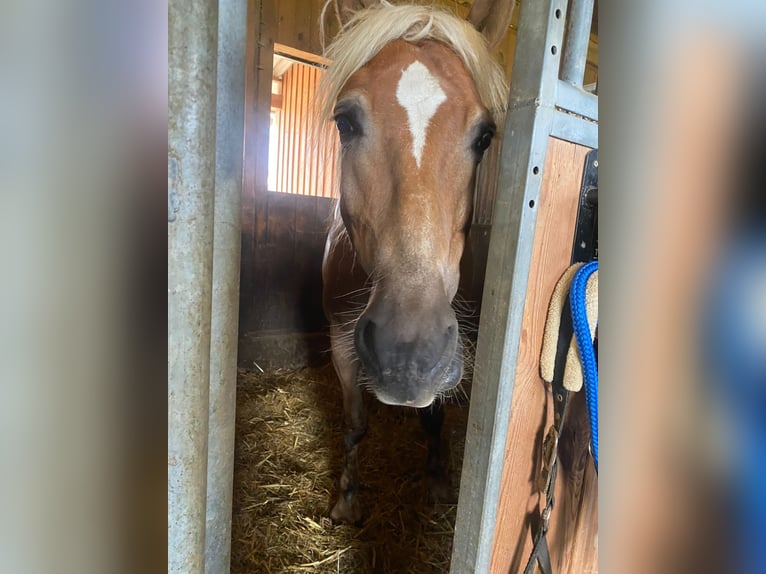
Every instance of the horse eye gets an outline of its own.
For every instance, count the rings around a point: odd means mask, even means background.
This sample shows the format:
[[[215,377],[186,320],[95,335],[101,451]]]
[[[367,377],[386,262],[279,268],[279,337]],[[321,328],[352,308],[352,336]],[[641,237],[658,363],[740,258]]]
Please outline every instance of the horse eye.
[[[481,155],[485,152],[491,143],[494,135],[494,132],[490,130],[487,130],[480,135],[474,143],[474,147],[475,151]]]
[[[340,136],[342,142],[346,141],[355,134],[356,130],[350,118],[345,115],[341,114],[337,116],[336,115],[335,120],[336,126]]]

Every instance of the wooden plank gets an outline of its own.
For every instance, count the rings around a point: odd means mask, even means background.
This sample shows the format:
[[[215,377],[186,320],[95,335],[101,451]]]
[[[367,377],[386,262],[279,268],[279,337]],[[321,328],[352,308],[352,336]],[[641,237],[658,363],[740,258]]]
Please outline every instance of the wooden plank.
[[[296,47],[295,36],[296,22],[297,0],[279,0],[277,14],[277,42]]]
[[[316,110],[313,105],[313,101],[315,96],[320,70],[312,66],[309,70],[309,80],[307,85],[307,89],[309,96],[309,120],[307,125],[308,132],[309,160],[307,169],[308,173],[308,179],[310,187],[309,194],[316,197],[320,195],[319,190],[317,168],[318,154],[322,152],[320,148],[317,144],[316,115]]]
[[[300,144],[298,135],[300,132],[300,103],[301,99],[300,84],[301,67],[297,66],[293,66],[291,70],[293,73],[291,79],[292,85],[291,90],[292,94],[291,125],[290,139],[291,143],[291,155],[289,159],[291,173],[289,193],[296,194],[300,192],[299,184],[300,172],[299,164]]]
[[[252,283],[252,266],[247,263],[252,260],[255,248],[254,242],[255,232],[255,196],[254,188],[256,153],[255,143],[252,139],[256,130],[257,61],[258,55],[257,39],[259,26],[260,0],[248,0],[248,9],[245,82],[245,133],[242,198],[241,208],[242,242],[241,256],[243,262],[240,273],[241,280],[240,295],[240,316],[250,308],[248,303],[251,299],[249,289]]]
[[[315,221],[315,226],[313,230],[315,232],[320,233],[324,236],[326,235],[329,219],[334,207],[335,203],[331,198],[325,197],[321,197],[317,199],[317,215]]]
[[[321,278],[322,256],[324,251],[325,233],[303,232],[299,231],[296,236],[294,266],[291,272],[292,282],[292,287],[295,291],[296,307],[301,310],[299,318],[292,327],[297,330],[304,332],[312,332],[318,330],[326,325],[322,304],[322,287]],[[316,198],[310,197],[298,198],[315,202]]]
[[[295,224],[296,202],[300,198],[295,195],[275,192],[269,192],[267,197],[268,199],[268,220],[267,231],[264,244],[273,245],[293,245],[295,240]]]
[[[299,177],[297,193],[305,195],[309,194],[306,162],[307,156],[308,122],[308,100],[311,94],[307,93],[308,71],[309,66],[300,66],[299,101],[299,129],[296,135],[299,143],[299,152],[297,160],[297,164]]]
[[[315,231],[315,222],[317,215],[317,198],[309,195],[304,195],[296,198],[295,209],[295,227],[296,233],[307,233]]]
[[[320,40],[320,25],[319,23],[323,2],[315,0],[311,2],[309,19],[310,17],[309,40],[309,51],[310,51],[316,54],[322,54],[323,51]]]
[[[467,290],[466,297],[475,307],[477,313],[480,311],[484,284],[484,277],[487,264],[491,226],[479,223],[473,223],[470,232],[468,239],[471,249],[471,256],[472,260],[471,271],[472,276],[470,288]],[[477,329],[479,318],[477,315]]]
[[[240,292],[240,320],[241,330],[245,331],[252,327],[253,305],[255,298],[253,290],[256,272],[252,263],[256,256],[258,236],[266,232],[266,211],[264,198],[268,179],[268,152],[271,91],[271,74],[273,58],[272,48],[276,30],[276,16],[274,0],[248,0],[248,10],[245,85],[245,126],[242,207],[242,244]]]
[[[271,90],[273,62],[273,47],[275,39],[276,25],[276,17],[275,0],[261,0],[261,17],[260,34],[257,41],[259,47],[257,73],[256,114],[256,128],[254,136],[255,151],[254,170],[255,168],[254,188],[256,203],[256,231],[266,229],[265,195],[268,190],[268,166]]]
[[[473,216],[473,222],[481,224],[490,224],[497,188],[497,183],[501,145],[500,137],[498,136],[488,149],[477,170],[476,198],[474,202],[475,208]]]
[[[535,487],[535,481],[539,471],[542,438],[552,420],[552,403],[550,394],[539,375],[539,357],[548,304],[556,282],[570,261],[582,171],[588,148],[549,137],[549,147],[544,168],[528,285],[523,317],[523,332],[518,353],[518,359],[506,447],[491,567],[491,573],[518,572],[525,564],[531,550],[530,517],[536,515],[540,499]],[[595,512],[595,477],[586,472],[577,479],[577,469],[562,468],[560,482],[557,486],[558,502],[554,510],[550,536],[552,559],[558,566],[555,572],[596,572],[595,538],[597,519]]]
[[[328,205],[324,204],[322,210],[317,210],[318,198],[271,192],[266,195],[268,202],[268,241],[260,241],[256,246],[255,257],[251,264],[255,270],[256,280],[251,288],[255,302],[253,314],[249,317],[250,331],[257,332],[279,330],[291,332],[315,332],[321,330],[325,325],[321,302],[321,264],[325,238],[324,228],[317,222],[327,213]]]
[[[280,126],[280,155],[281,159],[280,182],[277,190],[284,192],[289,188],[289,178],[290,164],[289,160],[290,154],[290,138],[291,104],[290,79],[291,69],[283,75],[283,103],[282,116]]]
[[[320,65],[325,66],[329,65],[330,61],[317,53],[298,49],[299,48],[282,43],[275,43],[274,52],[297,60]]]
[[[597,572],[598,565],[597,556],[597,527],[598,483],[592,458],[589,454],[590,431],[584,393],[578,393],[573,397],[569,407],[568,423],[563,430],[559,448],[560,470],[555,495],[558,506],[557,521],[552,524],[549,534],[550,546],[556,572],[576,574],[583,572]]]
[[[248,10],[245,83],[245,140],[243,178],[243,200],[242,204],[243,216],[243,231],[250,231],[254,225],[254,209],[255,167],[258,149],[254,138],[257,130],[258,59],[259,55],[258,40],[260,26],[259,17],[261,10],[261,0],[248,0]]]
[[[276,168],[277,172],[276,177],[276,184],[275,189],[269,191],[279,191],[283,189],[284,183],[285,155],[285,122],[286,114],[285,107],[287,99],[285,96],[284,87],[284,81],[283,79],[282,108],[279,113],[277,124],[278,133],[277,138],[277,157]]]
[[[312,20],[312,15],[319,12],[314,4],[321,5],[322,0],[280,0],[278,16],[278,39],[279,43],[301,51],[319,53],[318,46],[312,46],[313,28],[318,28],[318,20]]]
[[[292,44],[296,47],[302,50],[312,52],[311,37],[311,28],[318,26],[317,22],[312,22],[311,18],[312,14],[312,6],[318,0],[296,0],[296,7],[294,35],[294,40]]]
[[[296,144],[293,135],[295,132],[296,120],[295,111],[297,96],[297,92],[294,88],[296,69],[294,65],[284,76],[285,81],[284,86],[288,96],[286,107],[287,133],[286,158],[286,181],[284,187],[280,191],[287,193],[294,193],[295,183],[294,161]]]

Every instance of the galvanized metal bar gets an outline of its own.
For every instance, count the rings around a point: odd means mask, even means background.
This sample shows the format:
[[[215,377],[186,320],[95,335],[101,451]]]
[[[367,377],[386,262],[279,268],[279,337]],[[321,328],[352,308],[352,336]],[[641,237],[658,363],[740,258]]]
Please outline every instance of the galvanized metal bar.
[[[497,194],[493,217],[469,417],[450,573],[455,574],[488,572],[491,560],[506,441],[525,301],[543,171],[555,108],[561,42],[564,36],[565,0],[543,0],[538,2],[522,3],[511,87],[510,109],[506,120]]]
[[[551,131],[551,136],[577,144],[592,148],[598,148],[598,123],[594,122],[557,110],[554,116]]]
[[[230,570],[231,542],[231,524],[234,460],[240,262],[241,240],[241,199],[243,167],[245,80],[245,59],[247,20],[247,0],[219,0],[218,31],[216,150],[212,308],[211,331],[208,452],[205,553],[205,574],[227,574]]]
[[[595,95],[586,91],[580,87],[573,85],[559,79],[557,86],[556,106],[562,109],[579,115],[594,121],[598,121],[598,97]]]
[[[564,81],[577,86],[582,86],[584,78],[591,25],[593,16],[594,0],[572,0],[567,18],[566,38],[563,53],[561,72],[560,77]]]
[[[168,242],[168,572],[174,574],[203,574],[204,567],[209,385],[215,166],[217,0],[169,0],[169,38],[168,53],[169,79],[168,96],[169,118],[168,130],[169,204]]]

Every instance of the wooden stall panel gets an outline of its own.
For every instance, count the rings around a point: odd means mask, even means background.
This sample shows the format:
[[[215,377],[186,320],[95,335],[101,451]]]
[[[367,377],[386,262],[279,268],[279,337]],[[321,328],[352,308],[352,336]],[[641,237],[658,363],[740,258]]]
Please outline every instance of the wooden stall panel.
[[[538,214],[525,307],[499,503],[491,568],[491,573],[504,574],[521,572],[533,547],[529,521],[538,515],[538,505],[542,500],[535,486],[541,463],[541,446],[543,437],[553,418],[552,396],[539,375],[539,358],[547,309],[555,284],[570,262],[580,185],[585,158],[589,148],[550,138],[538,207]],[[597,572],[597,485],[591,462],[587,458],[587,426],[581,397],[573,397],[567,421],[569,427],[563,436],[556,499],[548,540],[555,572],[577,574]]]

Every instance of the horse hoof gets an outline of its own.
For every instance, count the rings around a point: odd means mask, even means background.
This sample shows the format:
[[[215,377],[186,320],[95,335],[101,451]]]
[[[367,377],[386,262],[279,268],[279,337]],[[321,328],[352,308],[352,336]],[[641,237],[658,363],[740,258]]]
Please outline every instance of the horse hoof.
[[[356,500],[349,502],[341,495],[338,500],[330,512],[330,516],[333,521],[337,523],[343,523],[358,526],[362,524],[363,520],[361,507]]]

